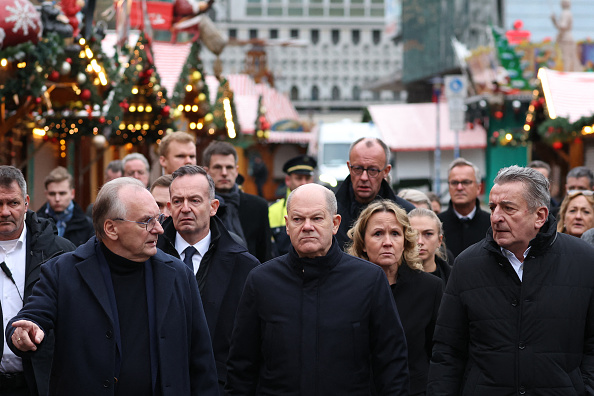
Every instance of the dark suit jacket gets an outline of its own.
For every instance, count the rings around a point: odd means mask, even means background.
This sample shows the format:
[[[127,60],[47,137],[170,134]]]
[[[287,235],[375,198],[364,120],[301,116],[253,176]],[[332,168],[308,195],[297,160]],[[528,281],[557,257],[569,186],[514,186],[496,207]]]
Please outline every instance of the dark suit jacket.
[[[264,262],[272,258],[271,249],[271,232],[268,217],[268,205],[267,201],[260,197],[245,193],[240,189],[239,218],[249,253],[256,257],[260,262]],[[221,205],[218,210],[217,216],[224,220],[226,215],[226,206],[221,197],[217,197],[221,200]]]
[[[480,208],[480,201],[476,198],[476,205],[477,209],[475,215],[470,221],[464,222],[459,219],[456,215],[451,200],[447,210],[438,214],[439,218],[443,224],[445,244],[456,258],[463,250],[485,238],[486,233],[490,226],[490,214]]]
[[[49,394],[71,395],[114,394],[114,376],[116,356],[116,344],[114,334],[114,323],[107,290],[95,252],[96,237],[94,237],[75,251],[51,260],[42,267],[41,276],[29,300],[19,314],[8,323],[6,330],[9,347],[20,356],[34,356],[42,350],[45,340],[36,352],[23,353],[15,348],[10,338],[14,330],[11,325],[16,320],[25,319],[37,323],[45,333],[54,328],[55,334],[55,348]],[[180,261],[160,251],[150,259],[154,276],[155,304],[157,331],[159,376],[161,387],[157,392],[162,395],[218,395],[215,366],[208,331],[196,282],[188,268]]]
[[[75,246],[69,241],[54,234],[54,225],[50,220],[38,218],[34,211],[28,210],[26,215],[25,224],[27,228],[26,246],[25,285],[23,296],[25,303],[31,294],[35,283],[39,280],[42,264],[51,258],[66,252],[74,250]],[[47,394],[53,349],[53,336],[49,334],[46,351],[36,355],[35,359],[23,359],[23,371],[32,394]],[[1,345],[4,345],[4,333],[0,335]],[[2,357],[2,352],[0,348],[0,360]]]
[[[217,369],[220,388],[222,393],[227,376],[226,362],[228,357],[231,336],[237,309],[248,273],[259,264],[258,260],[248,253],[247,249],[234,241],[220,220],[216,216],[211,218],[210,226],[211,232],[211,243],[208,251],[202,261],[203,265],[208,260],[208,270],[204,286],[201,293],[206,318],[210,332]],[[168,219],[163,225],[165,230],[164,234],[159,236],[158,245],[163,251],[175,257],[181,257],[175,249],[175,242],[176,232],[172,220]]]

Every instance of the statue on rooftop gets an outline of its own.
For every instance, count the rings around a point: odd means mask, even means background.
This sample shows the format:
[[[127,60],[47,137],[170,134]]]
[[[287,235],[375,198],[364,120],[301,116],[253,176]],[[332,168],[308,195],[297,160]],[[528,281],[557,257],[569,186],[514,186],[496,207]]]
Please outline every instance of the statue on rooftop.
[[[571,0],[561,0],[561,4],[562,10],[558,19],[555,14],[551,15],[552,22],[558,31],[556,41],[560,49],[563,66],[563,71],[582,71],[582,66],[578,58],[577,47],[571,32],[573,20],[572,14],[570,9],[571,5]]]

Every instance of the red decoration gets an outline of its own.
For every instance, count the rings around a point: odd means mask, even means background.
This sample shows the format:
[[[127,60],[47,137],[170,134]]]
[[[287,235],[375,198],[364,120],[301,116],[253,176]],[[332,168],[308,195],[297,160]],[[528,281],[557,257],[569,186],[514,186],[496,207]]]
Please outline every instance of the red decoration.
[[[563,143],[558,141],[554,142],[553,141],[552,147],[557,150],[559,150],[563,148]]]
[[[72,59],[70,58],[66,58],[65,60],[66,62],[71,64],[72,63]]]
[[[54,70],[49,74],[48,79],[51,81],[57,81],[60,77],[60,73],[58,71]]]
[[[161,111],[161,115],[164,117],[168,117],[170,113],[170,107],[171,106],[167,105],[166,106],[165,105]]]
[[[145,72],[147,77],[148,77],[152,76],[153,72],[153,69],[150,69],[150,68],[145,71],[147,72]]]
[[[42,24],[40,14],[29,0],[0,0],[0,27],[3,33],[0,42],[0,48],[4,49],[22,43],[27,42],[38,43],[41,36],[42,28]]]
[[[494,113],[495,118],[500,119],[504,118],[503,117],[503,112],[499,110]]]
[[[37,104],[41,103],[42,99],[40,97],[36,97],[35,99],[35,103]]]
[[[120,103],[120,107],[125,111],[128,111],[129,107],[129,104],[125,101]]]
[[[106,120],[104,116],[101,116],[99,119],[99,123],[104,124]]]
[[[81,99],[87,101],[85,100],[89,100],[91,97],[91,91],[89,89],[85,89],[81,91],[80,97]]]
[[[582,144],[583,142],[583,140],[582,139],[578,137],[578,139],[577,137],[574,141],[575,144]]]

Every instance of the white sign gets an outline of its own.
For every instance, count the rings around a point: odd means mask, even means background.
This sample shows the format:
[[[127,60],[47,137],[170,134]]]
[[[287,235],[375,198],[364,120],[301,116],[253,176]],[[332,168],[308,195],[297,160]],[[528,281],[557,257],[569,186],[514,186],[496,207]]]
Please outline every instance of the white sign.
[[[445,77],[445,94],[448,104],[449,111],[450,129],[454,131],[461,131],[465,129],[465,109],[464,100],[467,96],[467,89],[468,85],[466,77],[462,75],[450,75]]]

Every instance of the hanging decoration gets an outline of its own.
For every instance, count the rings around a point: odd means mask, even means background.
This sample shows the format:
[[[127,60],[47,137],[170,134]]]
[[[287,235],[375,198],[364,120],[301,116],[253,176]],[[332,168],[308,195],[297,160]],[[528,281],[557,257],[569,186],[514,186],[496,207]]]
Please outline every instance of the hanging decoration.
[[[500,29],[492,26],[491,30],[494,40],[498,56],[499,62],[507,74],[506,82],[501,82],[500,85],[504,85],[513,90],[517,91],[531,89],[528,80],[523,75],[520,58],[503,33],[498,30]]]
[[[260,141],[268,141],[270,134],[270,124],[266,117],[266,108],[263,104],[263,98],[260,94],[258,101],[258,108],[256,120],[255,125],[255,130],[256,138]]]
[[[164,136],[167,129],[172,127],[170,115],[171,109],[167,99],[166,92],[160,85],[160,78],[153,63],[148,42],[144,34],[142,33],[131,54],[122,77],[118,82],[106,117],[113,121],[112,128],[113,130],[109,138],[111,144],[121,145],[128,143],[136,144],[146,142],[152,143]]]
[[[177,107],[174,113],[174,117],[183,116],[188,122],[189,131],[193,132],[199,136],[204,132],[208,133],[210,130],[214,130],[212,125],[213,117],[209,100],[210,96],[204,73],[203,65],[199,55],[201,50],[201,45],[195,40],[192,45],[186,61],[182,69],[181,76],[174,89],[172,96],[172,104]]]
[[[240,128],[233,98],[233,92],[230,88],[230,84],[226,78],[222,77],[221,76],[220,85],[217,92],[217,96],[213,110],[213,127],[207,131],[211,135],[218,135],[230,139],[236,139],[240,134]]]

